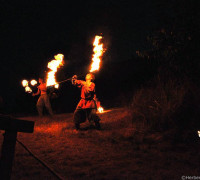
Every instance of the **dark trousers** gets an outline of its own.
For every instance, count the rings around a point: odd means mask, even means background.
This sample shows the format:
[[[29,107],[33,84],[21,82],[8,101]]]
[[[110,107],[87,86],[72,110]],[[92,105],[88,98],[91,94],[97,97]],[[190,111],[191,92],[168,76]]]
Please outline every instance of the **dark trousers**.
[[[99,125],[100,118],[97,114],[96,111],[98,110],[89,108],[87,109],[76,109],[74,113],[74,121],[76,129],[79,129],[80,128],[80,124],[84,122],[88,119],[88,120],[90,123],[94,122],[98,129],[99,127],[100,129],[100,123]]]
[[[51,116],[53,116],[53,113],[50,102],[49,97],[47,94],[42,94],[44,95],[40,95],[40,97],[39,97],[36,105],[38,112],[39,116],[42,116],[43,114],[43,107],[45,106]]]

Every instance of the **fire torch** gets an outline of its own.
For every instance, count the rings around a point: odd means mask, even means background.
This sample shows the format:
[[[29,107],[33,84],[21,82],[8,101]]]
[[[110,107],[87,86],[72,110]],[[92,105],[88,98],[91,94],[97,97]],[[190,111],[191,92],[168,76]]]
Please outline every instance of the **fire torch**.
[[[25,89],[25,92],[30,93],[32,93],[32,88],[31,89],[30,85],[33,87],[33,86],[37,85],[37,81],[34,79],[30,81],[30,84],[29,86],[29,81],[24,79],[23,81],[22,79],[22,85]]]
[[[93,53],[92,60],[91,69],[89,71],[91,72],[98,71],[100,68],[101,59],[105,50],[103,47],[103,43],[100,43],[100,41],[102,38],[102,36],[97,36],[99,35],[95,36],[95,38],[93,44],[94,48],[93,49],[94,55]],[[102,106],[101,108],[100,102],[100,100],[99,102],[97,98],[96,100],[97,108],[99,113],[103,113],[104,110]]]

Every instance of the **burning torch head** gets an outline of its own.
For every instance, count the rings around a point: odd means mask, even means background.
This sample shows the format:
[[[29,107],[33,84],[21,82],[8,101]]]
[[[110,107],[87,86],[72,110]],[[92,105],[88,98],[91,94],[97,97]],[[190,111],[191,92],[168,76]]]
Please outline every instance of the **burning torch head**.
[[[33,79],[34,80],[30,80],[32,81],[30,82],[32,86],[35,86],[37,83],[37,81]]]
[[[85,78],[86,80],[87,82],[87,80],[94,81],[95,80],[95,76],[91,73],[88,73]]]
[[[22,86],[25,87],[29,86],[28,85],[28,81],[27,80],[23,80],[22,82]]]

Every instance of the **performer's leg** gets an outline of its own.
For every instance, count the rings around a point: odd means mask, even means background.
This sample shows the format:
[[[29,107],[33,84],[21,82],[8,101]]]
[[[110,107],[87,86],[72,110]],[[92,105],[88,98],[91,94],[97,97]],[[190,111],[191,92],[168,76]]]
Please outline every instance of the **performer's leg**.
[[[82,109],[76,109],[74,113],[74,121],[75,127],[77,130],[80,129],[80,123],[81,123],[85,122],[86,118],[85,111]]]
[[[46,94],[45,96],[44,94],[44,100],[45,106],[51,116],[53,116],[53,112],[51,106],[49,98],[50,97]]]
[[[44,101],[42,97],[40,96],[38,100],[36,105],[39,116],[42,117],[43,113],[43,111]]]
[[[92,120],[95,124],[96,129],[101,129],[100,120],[101,120],[99,116],[97,115],[96,110],[97,109],[90,109],[92,110],[88,111],[89,113],[88,114],[88,118],[89,122],[92,122]]]

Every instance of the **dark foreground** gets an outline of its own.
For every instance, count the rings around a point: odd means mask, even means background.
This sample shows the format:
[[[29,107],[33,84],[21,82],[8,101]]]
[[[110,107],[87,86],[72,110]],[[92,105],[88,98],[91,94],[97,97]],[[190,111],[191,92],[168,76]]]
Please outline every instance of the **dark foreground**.
[[[174,144],[170,140],[166,141],[160,133],[143,134],[143,132],[139,132],[130,119],[129,113],[124,109],[114,109],[99,116],[102,118],[102,130],[100,131],[88,127],[88,122],[82,125],[83,130],[79,132],[74,131],[73,122],[73,114],[63,114],[55,115],[54,120],[47,117],[42,118],[34,117],[25,117],[21,119],[34,120],[35,123],[34,133],[30,134],[18,133],[18,139],[22,142],[38,157],[43,161],[61,177],[65,179],[120,179],[181,179],[182,176],[200,176],[200,158],[199,143],[188,145],[181,143]],[[58,179],[35,159],[17,142],[16,147],[15,161],[13,165],[12,180],[43,179]],[[3,136],[3,131],[0,131],[0,141],[2,144]]]

